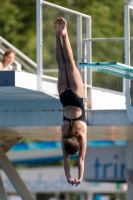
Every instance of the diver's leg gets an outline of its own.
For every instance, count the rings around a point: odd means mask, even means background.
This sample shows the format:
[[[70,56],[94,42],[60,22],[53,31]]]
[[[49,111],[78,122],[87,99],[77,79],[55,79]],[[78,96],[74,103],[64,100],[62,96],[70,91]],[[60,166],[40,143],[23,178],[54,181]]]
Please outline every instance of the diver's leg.
[[[70,87],[69,84],[67,75],[66,66],[63,54],[63,50],[61,41],[60,32],[60,18],[57,18],[54,23],[54,25],[56,36],[56,58],[58,65],[59,72],[58,73],[58,88],[59,96],[66,88]]]
[[[84,97],[84,91],[82,78],[76,66],[75,62],[73,58],[73,54],[71,46],[68,35],[67,30],[67,23],[65,19],[63,18],[61,18],[60,33],[60,34],[62,38],[63,55],[65,60],[66,67],[68,79],[70,86],[71,90],[78,96],[82,98]]]

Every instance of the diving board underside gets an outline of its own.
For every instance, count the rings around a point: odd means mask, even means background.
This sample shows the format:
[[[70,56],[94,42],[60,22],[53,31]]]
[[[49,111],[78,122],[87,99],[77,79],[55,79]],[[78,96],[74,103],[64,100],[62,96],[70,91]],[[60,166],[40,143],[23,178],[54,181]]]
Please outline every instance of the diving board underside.
[[[133,67],[120,63],[116,62],[90,62],[88,63],[79,63],[79,66],[82,66],[91,68],[95,70],[109,74],[123,78],[129,79],[133,79]]]

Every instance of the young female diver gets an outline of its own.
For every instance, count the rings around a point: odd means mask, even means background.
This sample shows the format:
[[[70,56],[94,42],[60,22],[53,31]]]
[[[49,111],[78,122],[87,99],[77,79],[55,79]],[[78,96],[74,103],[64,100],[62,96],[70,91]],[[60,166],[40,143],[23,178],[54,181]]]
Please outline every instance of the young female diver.
[[[55,20],[54,25],[56,36],[56,58],[58,65],[59,70],[58,77],[58,91],[60,96],[60,100],[64,108],[64,118],[63,123],[61,128],[62,130],[62,147],[64,159],[64,168],[66,177],[68,182],[73,185],[77,186],[82,180],[84,171],[84,162],[86,150],[86,137],[87,127],[85,121],[85,113],[83,103],[84,92],[82,79],[74,61],[71,47],[67,31],[67,23],[64,18],[60,17]],[[79,152],[78,161],[78,178],[72,178],[70,172],[70,168],[69,155],[75,154],[75,153]]]

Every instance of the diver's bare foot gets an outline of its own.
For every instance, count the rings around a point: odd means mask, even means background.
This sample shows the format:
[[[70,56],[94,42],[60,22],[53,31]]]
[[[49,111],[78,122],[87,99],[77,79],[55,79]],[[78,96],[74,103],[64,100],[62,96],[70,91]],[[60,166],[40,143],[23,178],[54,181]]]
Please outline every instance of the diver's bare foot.
[[[54,21],[54,25],[55,31],[57,36],[60,36],[60,18],[58,18]]]
[[[63,38],[64,35],[64,38],[67,34],[67,23],[65,19],[61,17],[60,20],[60,34]]]

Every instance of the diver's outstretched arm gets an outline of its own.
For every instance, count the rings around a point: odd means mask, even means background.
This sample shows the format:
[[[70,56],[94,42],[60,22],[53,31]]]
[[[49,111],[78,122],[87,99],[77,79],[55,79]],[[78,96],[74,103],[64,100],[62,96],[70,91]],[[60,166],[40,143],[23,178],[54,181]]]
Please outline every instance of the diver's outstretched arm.
[[[70,169],[70,165],[69,154],[67,154],[66,150],[65,152],[64,143],[64,139],[62,135],[62,148],[64,160],[64,169],[67,181],[69,183],[73,185],[75,184],[75,178],[71,178]]]
[[[82,181],[84,172],[84,165],[86,150],[86,134],[83,134],[82,138],[81,136],[80,147],[78,162],[78,177],[75,181],[75,185],[77,185]]]

